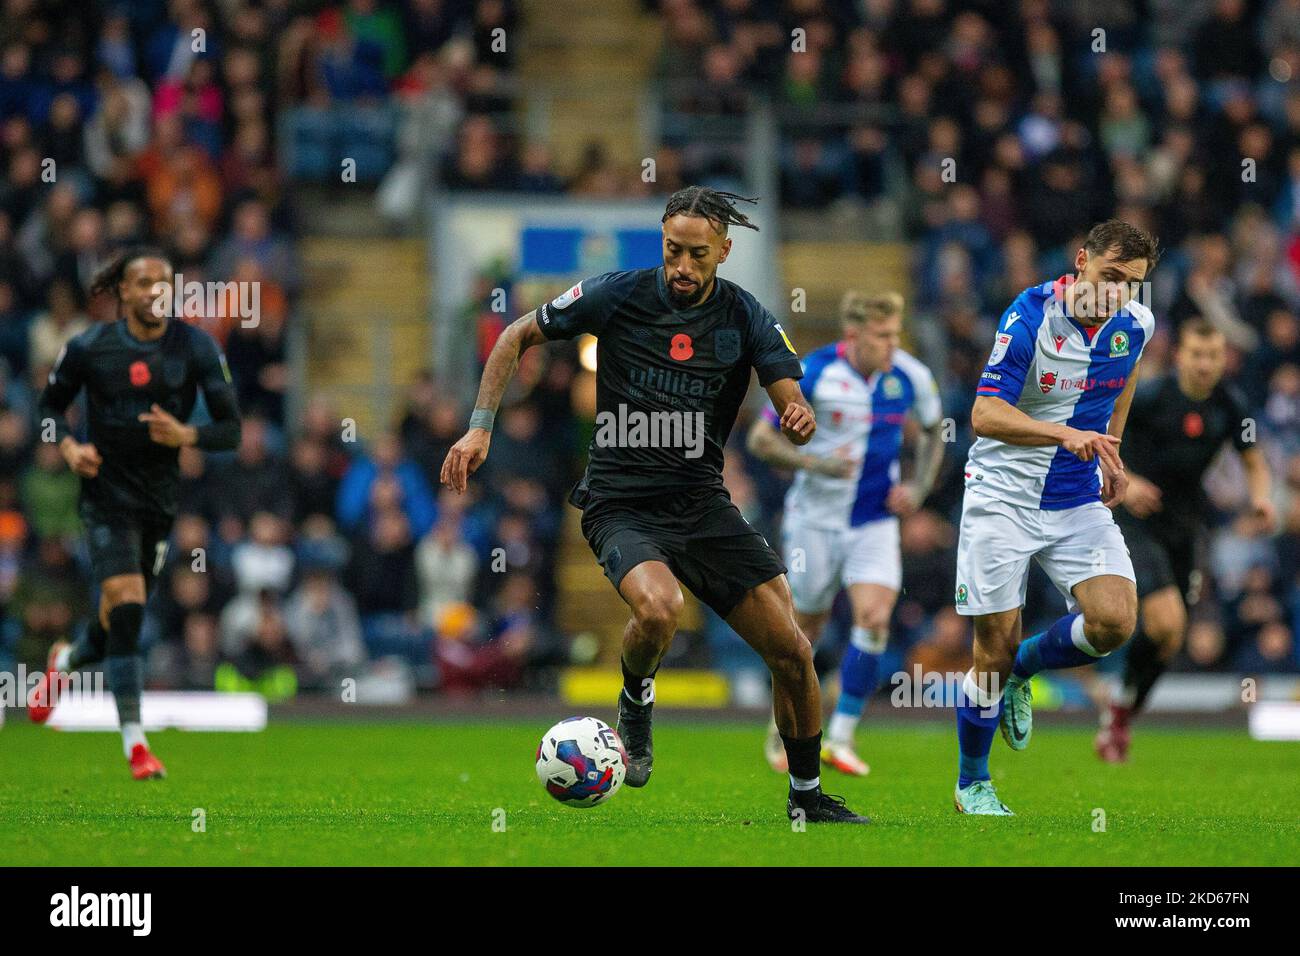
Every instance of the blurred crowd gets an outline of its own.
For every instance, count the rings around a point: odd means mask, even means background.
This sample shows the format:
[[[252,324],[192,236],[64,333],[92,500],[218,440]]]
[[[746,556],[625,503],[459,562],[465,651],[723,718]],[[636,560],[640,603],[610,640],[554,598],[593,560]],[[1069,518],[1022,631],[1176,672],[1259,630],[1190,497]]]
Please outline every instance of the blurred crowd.
[[[204,326],[224,346],[244,417],[241,446],[232,454],[183,450],[181,503],[168,558],[145,617],[151,687],[256,689],[275,699],[394,667],[419,685],[455,690],[528,683],[529,666],[554,654],[552,557],[556,531],[553,488],[509,481],[511,415],[503,416],[498,455],[501,491],[470,502],[438,493],[437,471],[464,418],[427,377],[414,384],[404,420],[367,443],[346,428],[346,411],[307,397],[299,421],[285,420],[290,378],[285,349],[301,290],[292,189],[276,148],[282,117],[295,108],[322,110],[438,89],[454,99],[456,118],[488,105],[510,62],[479,66],[488,30],[515,17],[507,0],[313,3],[272,0],[120,0],[96,5],[70,0],[4,0],[0,5],[0,423],[0,666],[41,666],[51,642],[74,635],[92,609],[89,569],[76,508],[78,484],[52,443],[42,440],[34,402],[65,341],[96,323],[116,318],[111,296],[87,297],[92,274],[123,248],[149,242],[165,250],[186,281],[257,283],[260,311],[250,322],[233,307],[214,313],[194,305],[180,318]],[[519,415],[519,435],[539,428]],[[513,474],[533,474],[516,455]],[[509,573],[482,574],[497,562]]]
[[[657,182],[617,169],[594,144],[575,170],[557,171],[548,144],[517,129],[516,44],[494,47],[493,31],[519,24],[514,0],[113,0],[0,0],[0,663],[40,664],[50,643],[80,627],[92,600],[76,508],[77,483],[35,421],[34,399],[66,339],[115,313],[108,297],[86,298],[90,275],[118,249],[147,240],[165,248],[186,279],[259,282],[261,309],[256,323],[191,312],[225,347],[246,421],[239,451],[220,456],[184,451],[182,511],[147,620],[151,687],[255,688],[276,699],[383,668],[405,668],[420,686],[457,690],[540,684],[572,651],[554,624],[566,491],[579,471],[590,428],[576,346],[528,352],[499,416],[490,460],[464,499],[439,490],[438,471],[467,414],[427,375],[410,384],[402,418],[385,434],[360,442],[326,399],[302,395],[300,421],[289,421],[287,345],[301,293],[292,182],[338,179],[340,158],[355,157],[360,177],[377,181],[405,153],[424,152],[445,188],[621,197],[670,192],[692,180],[735,186],[739,173],[666,137],[656,153]],[[779,105],[781,203],[791,211],[881,207],[915,251],[908,334],[914,351],[935,370],[958,435],[929,506],[903,523],[905,593],[896,614],[892,665],[961,670],[970,635],[950,609],[960,477],[975,386],[1000,312],[1022,288],[1065,272],[1088,224],[1113,213],[1150,228],[1166,248],[1150,292],[1162,331],[1148,349],[1144,377],[1168,367],[1172,326],[1193,314],[1207,317],[1229,335],[1232,377],[1248,397],[1276,478],[1281,527],[1261,536],[1235,517],[1243,486],[1230,455],[1210,478],[1213,535],[1200,605],[1179,667],[1260,672],[1296,670],[1300,603],[1300,0],[1079,0],[1068,5],[1041,0],[658,0],[666,40],[659,71],[670,112],[707,118],[742,115],[757,92]],[[775,541],[786,480],[744,454],[742,417],[727,459],[727,481],[741,509]],[[703,634],[684,636],[676,652],[689,662],[742,670],[757,662],[721,622],[707,617]],[[501,327],[485,293],[511,281],[508,274],[483,277],[484,300],[465,305],[479,319],[481,359]],[[1058,601],[1045,579],[1033,576],[1030,623],[1054,616]]]
[[[1068,272],[1088,226],[1112,214],[1157,234],[1165,253],[1148,292],[1160,331],[1143,361],[1144,379],[1167,370],[1173,328],[1191,316],[1205,316],[1228,335],[1231,378],[1246,395],[1275,476],[1281,525],[1265,536],[1235,515],[1245,491],[1230,455],[1210,477],[1213,533],[1199,608],[1182,661],[1183,667],[1270,671],[1299,670],[1300,570],[1295,548],[1300,525],[1300,204],[1300,3],[1295,0],[1145,0],[1133,3],[951,0],[660,0],[668,43],[661,71],[671,81],[676,110],[716,117],[739,115],[759,93],[775,105],[779,119],[782,201],[787,210],[885,206],[914,252],[909,337],[942,384],[945,408],[959,428],[945,474],[926,511],[904,522],[906,589],[894,626],[905,646],[913,633],[941,635],[952,590],[953,552],[971,403],[999,316],[1021,289]],[[748,461],[761,514],[776,527],[783,479]],[[1028,616],[1050,620],[1057,600],[1036,573]]]
[[[269,445],[284,434],[287,375],[285,341],[300,274],[294,249],[292,212],[271,145],[273,108],[267,53],[273,45],[272,23],[253,4],[231,9],[220,23],[202,3],[129,2],[111,5],[5,0],[0,18],[0,366],[0,611],[0,656],[35,666],[50,643],[73,634],[90,610],[91,590],[76,506],[78,483],[36,421],[34,402],[65,341],[96,323],[116,318],[112,296],[87,297],[92,275],[124,248],[150,242],[166,250],[184,280],[257,283],[261,307],[252,322],[241,318],[235,300],[212,312],[190,299],[181,318],[204,326],[223,345],[249,425],[239,457],[186,454],[187,491],[177,544],[206,548],[215,574],[184,583],[168,568],[166,589],[193,600],[196,586],[219,596],[223,555],[258,546],[268,533],[247,513],[212,509],[220,501],[242,510],[234,498],[203,498],[202,480],[223,473],[242,481]],[[200,619],[150,620],[154,631],[178,647],[199,649],[209,637]],[[173,547],[172,566],[189,565]],[[248,649],[231,643],[232,658]]]

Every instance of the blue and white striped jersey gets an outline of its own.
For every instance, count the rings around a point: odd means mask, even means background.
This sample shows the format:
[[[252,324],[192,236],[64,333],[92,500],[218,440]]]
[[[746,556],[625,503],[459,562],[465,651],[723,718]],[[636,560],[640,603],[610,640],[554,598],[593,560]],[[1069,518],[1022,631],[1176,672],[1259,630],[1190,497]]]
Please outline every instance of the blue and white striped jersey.
[[[1004,313],[988,364],[982,374],[976,394],[1000,397],[1037,420],[1064,423],[1076,429],[1106,432],[1118,397],[1130,379],[1145,346],[1154,332],[1154,318],[1149,308],[1135,300],[1091,331],[1064,312],[1064,290],[1070,279],[1063,278],[1024,290]],[[978,438],[971,447],[965,471],[965,486],[990,496],[1045,510],[1063,510],[1100,499],[1100,464],[1083,461],[1060,446],[1015,446],[989,438]]]
[[[850,361],[846,344],[839,341],[808,354],[800,386],[816,414],[817,431],[803,450],[818,457],[842,457],[862,462],[853,478],[837,478],[804,470],[798,471],[786,499],[786,521],[796,521],[813,526],[835,529],[854,527],[888,516],[884,500],[899,477],[899,454],[903,438],[902,425],[909,410],[916,415],[922,425],[929,428],[941,419],[941,404],[933,376],[922,362],[900,349],[895,351],[893,367],[864,377]],[[769,421],[776,422],[776,415],[768,408]]]

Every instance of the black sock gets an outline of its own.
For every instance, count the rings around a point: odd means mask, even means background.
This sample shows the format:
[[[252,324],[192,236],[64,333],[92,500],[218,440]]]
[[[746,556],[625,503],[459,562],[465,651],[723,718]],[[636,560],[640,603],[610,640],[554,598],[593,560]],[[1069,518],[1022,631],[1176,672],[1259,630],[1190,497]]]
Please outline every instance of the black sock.
[[[658,665],[648,676],[632,674],[625,660],[621,658],[620,662],[622,671],[624,696],[629,703],[640,706],[652,705],[654,701],[654,678],[657,673]]]
[[[100,623],[98,617],[95,617],[82,635],[72,645],[69,653],[68,670],[73,671],[101,660],[105,657],[108,634]]]
[[[140,702],[143,680],[143,663],[137,655],[130,656],[108,656],[106,663],[106,670],[110,689],[113,693],[119,719],[120,726],[140,723]]]
[[[820,756],[822,735],[820,731],[815,735],[803,738],[795,738],[780,734],[785,748],[790,776],[802,780],[813,780],[819,777]]]
[[[1155,683],[1166,668],[1166,664],[1161,658],[1159,648],[1140,628],[1129,643],[1124,675],[1124,700],[1130,701],[1129,708],[1133,714],[1141,710]]]
[[[140,723],[140,699],[143,681],[143,663],[139,653],[139,635],[142,623],[143,605],[132,602],[118,605],[110,611],[106,669],[110,689],[114,695],[120,722],[123,726]]]

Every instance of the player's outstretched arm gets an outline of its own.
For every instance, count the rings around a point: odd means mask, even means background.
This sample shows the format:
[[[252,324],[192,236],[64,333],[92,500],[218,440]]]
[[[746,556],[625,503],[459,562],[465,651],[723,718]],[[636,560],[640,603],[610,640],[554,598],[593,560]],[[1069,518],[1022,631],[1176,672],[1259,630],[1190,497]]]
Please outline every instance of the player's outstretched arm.
[[[848,458],[820,457],[800,451],[784,438],[766,418],[759,416],[747,432],[746,447],[751,454],[773,466],[795,470],[808,470],[834,477],[847,478],[852,476],[856,463]]]
[[[890,491],[886,505],[893,513],[905,516],[918,510],[925,501],[933,487],[943,463],[944,445],[942,440],[943,422],[939,421],[933,425],[920,431],[916,444],[914,477],[908,483],[895,485]]]
[[[975,400],[971,415],[971,425],[977,437],[988,438],[1009,444],[1025,446],[1044,446],[1061,444],[1069,428],[1062,424],[1035,419],[1004,400],[995,396],[979,395]]]
[[[47,423],[53,424],[54,438],[65,461],[73,472],[84,478],[95,478],[103,460],[93,444],[78,442],[72,434],[65,416],[67,409],[83,386],[83,354],[80,339],[76,337],[64,346],[48,376],[47,383],[40,396],[38,406],[43,432]]]
[[[1115,402],[1107,429],[1107,433],[1118,439],[1122,439],[1125,429],[1127,420],[1135,395],[1139,377],[1140,360],[1134,366],[1128,381]]]
[[[194,428],[194,443],[199,449],[207,451],[225,451],[237,448],[241,440],[242,422],[238,405],[237,393],[225,358],[216,342],[208,337],[202,356],[199,383],[212,422]]]
[[[205,388],[205,399],[212,422],[194,427],[194,446],[206,451],[232,451],[239,446],[242,432],[242,423],[236,395],[233,388],[212,389]]]
[[[930,427],[923,429],[919,435],[916,452],[916,476],[915,481],[923,501],[936,482],[945,457],[945,451],[943,437],[944,421],[940,420]]]
[[[147,425],[151,441],[169,447],[194,446],[205,451],[229,451],[238,447],[241,435],[241,421],[236,393],[227,363],[216,342],[205,333],[197,333],[194,345],[196,355],[195,370],[198,387],[202,390],[211,421],[202,425],[191,425],[181,421],[156,403],[151,405],[150,411],[139,415],[138,420]]]
[[[1121,440],[1116,436],[1075,429],[1061,423],[1042,421],[1034,418],[1002,399],[994,396],[982,395],[976,397],[971,416],[972,426],[977,436],[1020,446],[1038,446],[1059,445],[1086,462],[1100,458],[1104,466],[1115,472],[1123,472],[1123,465],[1117,450]]]
[[[1247,486],[1250,499],[1249,508],[1251,515],[1258,521],[1260,532],[1267,534],[1273,532],[1276,517],[1271,494],[1271,476],[1267,460],[1262,450],[1257,445],[1244,449],[1239,453],[1246,475]]]
[[[797,380],[792,378],[783,378],[770,383],[766,388],[774,408],[779,416],[781,432],[796,445],[805,445],[812,437],[816,429],[815,415],[801,389]]]
[[[1127,383],[1116,400],[1107,429],[1107,434],[1115,441],[1116,450],[1123,435],[1136,390],[1140,360],[1134,366]],[[1122,467],[1118,470],[1112,469],[1107,460],[1103,459],[1103,472],[1102,501],[1109,508],[1116,508],[1127,501],[1129,488],[1129,479]]]
[[[468,432],[450,449],[441,470],[440,481],[459,493],[465,492],[468,477],[486,460],[490,444],[490,433],[496,412],[507,387],[517,368],[522,354],[528,348],[545,342],[546,338],[537,322],[537,313],[535,309],[508,326],[498,338],[486,362]]]

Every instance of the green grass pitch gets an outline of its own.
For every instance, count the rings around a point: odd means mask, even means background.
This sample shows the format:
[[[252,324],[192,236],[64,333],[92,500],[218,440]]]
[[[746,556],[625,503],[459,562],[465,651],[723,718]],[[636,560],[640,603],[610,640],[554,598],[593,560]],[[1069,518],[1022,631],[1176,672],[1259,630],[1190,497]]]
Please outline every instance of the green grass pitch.
[[[1007,820],[961,817],[951,807],[956,741],[948,723],[870,724],[858,740],[874,771],[862,780],[826,774],[827,786],[876,819],[875,826],[793,830],[784,816],[785,781],[768,770],[761,756],[762,726],[692,722],[665,710],[656,721],[656,773],[645,790],[622,789],[608,804],[577,810],[551,801],[536,780],[532,754],[547,723],[277,723],[261,734],[157,733],[150,738],[171,773],[166,781],[138,783],[129,779],[116,735],[61,733],[12,721],[0,733],[0,865],[428,865],[710,864],[949,865],[1014,864],[1181,865],[1295,864],[1300,857],[1295,798],[1300,772],[1300,745],[1251,741],[1243,733],[1139,729],[1130,766],[1101,765],[1091,752],[1089,731],[1041,725],[1029,751],[1016,755],[996,740],[991,764],[999,791],[1018,816]],[[196,810],[202,810],[206,829],[195,833]]]

